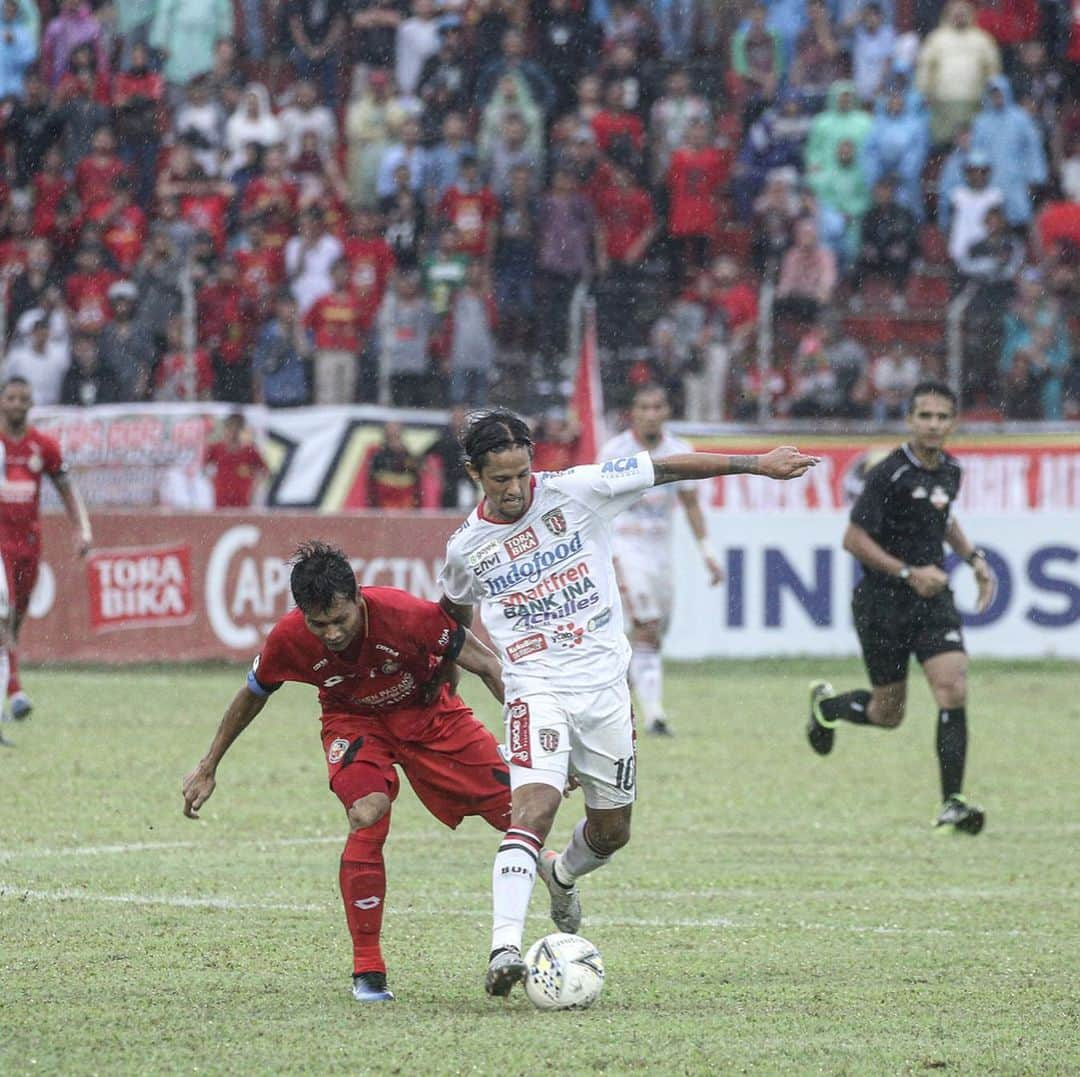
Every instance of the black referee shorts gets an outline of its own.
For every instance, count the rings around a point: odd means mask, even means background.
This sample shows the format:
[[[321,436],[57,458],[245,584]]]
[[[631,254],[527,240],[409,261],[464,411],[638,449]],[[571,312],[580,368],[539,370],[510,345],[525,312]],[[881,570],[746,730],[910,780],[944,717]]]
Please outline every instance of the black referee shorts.
[[[947,589],[930,599],[921,598],[905,584],[900,586],[880,583],[865,577],[855,589],[852,604],[855,627],[870,681],[875,687],[906,680],[911,653],[921,663],[936,655],[952,651],[964,651],[961,621],[951,591]]]

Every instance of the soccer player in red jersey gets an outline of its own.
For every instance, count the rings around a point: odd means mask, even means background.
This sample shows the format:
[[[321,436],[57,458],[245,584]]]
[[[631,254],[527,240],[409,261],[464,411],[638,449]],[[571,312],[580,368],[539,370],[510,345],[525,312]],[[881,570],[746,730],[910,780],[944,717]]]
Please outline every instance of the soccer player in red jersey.
[[[92,530],[85,506],[70,478],[57,441],[27,424],[33,397],[29,383],[21,377],[10,377],[0,387],[0,551],[5,569],[10,605],[8,647],[0,649],[0,683],[6,684],[11,716],[19,720],[28,717],[33,706],[20,685],[15,647],[39,569],[41,538],[39,505],[41,481],[44,475],[52,481],[76,530],[78,553],[84,557],[92,545]]]
[[[450,686],[456,664],[480,676],[501,704],[504,692],[497,657],[436,605],[391,587],[359,588],[345,554],[316,541],[299,547],[289,583],[298,608],[285,615],[272,630],[246,681],[227,709],[207,754],[183,782],[184,813],[192,819],[214,791],[216,768],[230,745],[260,712],[269,696],[286,680],[318,686],[322,716],[322,738],[331,788],[346,809],[350,831],[340,863],[340,887],[354,950],[353,996],[358,1002],[392,1001],[379,944],[386,885],[382,848],[389,830],[391,805],[400,788],[395,763],[404,772],[420,800],[437,819],[454,829],[466,815],[480,815],[502,833],[509,823],[510,797],[508,771],[494,739]]]
[[[204,463],[205,468],[212,478],[216,508],[251,507],[256,484],[268,471],[265,461],[256,446],[244,437],[245,419],[242,413],[237,412],[226,416],[223,425],[223,437],[208,446]]]

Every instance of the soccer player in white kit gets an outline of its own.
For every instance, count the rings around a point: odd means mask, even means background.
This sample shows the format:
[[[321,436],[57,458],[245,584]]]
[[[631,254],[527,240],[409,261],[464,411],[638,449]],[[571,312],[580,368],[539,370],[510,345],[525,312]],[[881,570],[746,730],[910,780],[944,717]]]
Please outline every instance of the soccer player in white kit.
[[[748,472],[781,479],[798,477],[818,461],[789,446],[761,456],[681,454],[653,462],[648,452],[556,473],[531,473],[532,442],[527,424],[511,410],[498,408],[472,415],[461,435],[468,473],[483,491],[482,501],[450,539],[441,578],[444,608],[462,624],[471,625],[473,605],[480,603],[483,622],[500,653],[506,690],[504,754],[509,764],[512,794],[512,820],[496,855],[493,870],[493,936],[485,987],[489,995],[504,996],[526,975],[520,943],[537,872],[550,890],[552,919],[561,931],[576,932],[582,919],[576,880],[601,866],[629,840],[631,809],[635,796],[635,740],[626,674],[630,656],[613,564],[612,520],[654,485]],[[587,811],[562,853],[542,849],[570,778],[582,787]]]
[[[711,586],[716,586],[725,578],[719,559],[708,541],[707,529],[694,486],[667,484],[647,491],[615,519],[613,552],[631,647],[629,678],[648,732],[667,736],[671,731],[663,705],[663,674],[660,649],[670,621],[673,595],[671,532],[676,505],[681,503],[702,555]],[[690,444],[666,432],[663,425],[670,414],[667,392],[658,385],[643,385],[635,391],[632,402],[630,428],[607,441],[600,451],[599,462],[636,455],[645,449],[654,461],[695,451]]]

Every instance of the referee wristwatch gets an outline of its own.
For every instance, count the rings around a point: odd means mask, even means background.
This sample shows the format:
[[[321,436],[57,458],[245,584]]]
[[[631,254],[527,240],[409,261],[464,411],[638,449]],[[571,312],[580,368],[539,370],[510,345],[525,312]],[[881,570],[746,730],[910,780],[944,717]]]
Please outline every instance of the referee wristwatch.
[[[976,560],[981,559],[985,560],[987,559],[985,550],[980,547],[975,547],[965,559],[966,563],[973,566]]]
[[[906,583],[910,580],[912,570],[910,566],[906,564],[903,564],[897,573],[897,578]]]

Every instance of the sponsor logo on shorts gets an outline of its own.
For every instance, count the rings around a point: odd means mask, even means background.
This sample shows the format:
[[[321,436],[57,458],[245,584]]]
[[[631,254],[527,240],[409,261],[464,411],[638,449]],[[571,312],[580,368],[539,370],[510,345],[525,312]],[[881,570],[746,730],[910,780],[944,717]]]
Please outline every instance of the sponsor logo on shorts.
[[[605,462],[602,467],[602,474],[607,475],[628,473],[637,471],[639,466],[638,461],[636,457],[626,457]]]
[[[327,760],[330,765],[335,765],[341,761],[349,747],[349,740],[342,738],[337,738],[331,742],[327,754]]]
[[[508,705],[508,761],[525,767],[531,766],[530,733],[530,718],[528,704],[520,700],[515,700]]]
[[[562,509],[554,509],[542,515],[541,519],[544,524],[551,533],[557,536],[562,536],[567,532],[568,528],[567,522]]]
[[[540,746],[546,753],[554,753],[558,748],[560,740],[560,734],[558,730],[547,728],[543,728],[538,731],[538,738]]]
[[[542,634],[537,633],[526,637],[509,645],[506,650],[508,659],[512,662],[516,662],[527,656],[547,649],[547,642]]]
[[[931,491],[929,497],[930,502],[933,507],[940,511],[944,510],[950,503],[950,498],[947,492],[940,486],[935,486]]]
[[[497,540],[491,540],[468,556],[467,563],[476,576],[480,576],[501,563],[501,543]]]
[[[607,607],[588,620],[586,627],[588,631],[594,631],[603,627],[611,621],[612,615],[612,611],[611,607]]]
[[[504,543],[505,550],[512,561],[539,548],[540,543],[534,528],[530,526],[526,529],[513,536]]]

